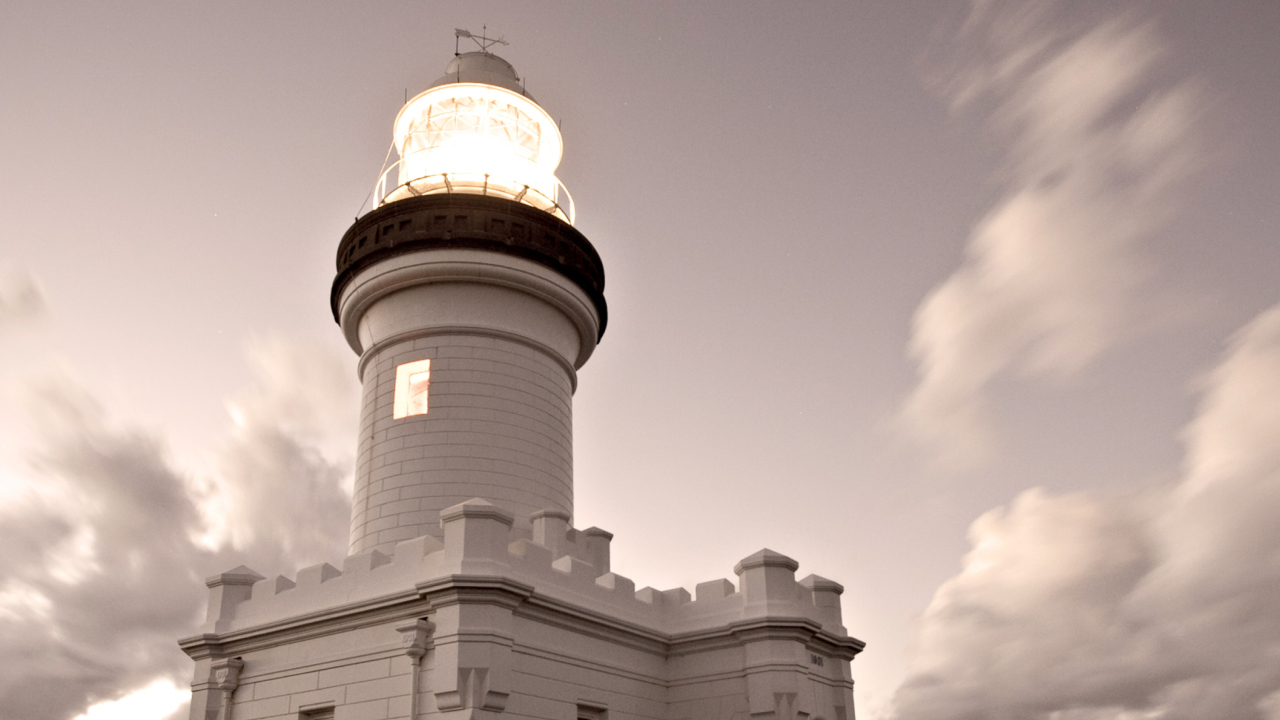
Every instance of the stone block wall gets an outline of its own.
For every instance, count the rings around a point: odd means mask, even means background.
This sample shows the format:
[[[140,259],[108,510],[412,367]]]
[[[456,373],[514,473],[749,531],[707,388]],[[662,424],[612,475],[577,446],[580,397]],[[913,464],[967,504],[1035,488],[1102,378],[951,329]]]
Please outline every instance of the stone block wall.
[[[388,550],[397,542],[425,534],[440,535],[439,512],[478,494],[511,509],[524,519],[537,510],[550,509],[572,513],[572,370],[531,346],[508,339],[470,334],[439,334],[386,346],[373,354],[364,367],[362,410],[350,545],[352,553],[374,548]],[[392,411],[397,367],[403,363],[430,358],[429,413],[395,420]]]

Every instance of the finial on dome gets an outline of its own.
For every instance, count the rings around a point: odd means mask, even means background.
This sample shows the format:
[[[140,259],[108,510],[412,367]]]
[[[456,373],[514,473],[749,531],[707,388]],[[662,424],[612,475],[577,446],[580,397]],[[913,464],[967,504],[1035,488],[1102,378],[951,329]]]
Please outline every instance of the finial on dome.
[[[444,75],[433,82],[429,87],[433,87],[452,82],[476,82],[498,86],[528,96],[513,66],[504,59],[494,54],[489,49],[496,45],[509,45],[503,37],[492,38],[487,37],[487,24],[479,36],[466,29],[455,28],[455,52],[453,60],[447,66]],[[472,40],[478,49],[462,53],[458,43],[463,37]]]
[[[465,29],[461,29],[455,28],[455,55],[459,55],[458,41],[462,38],[468,38],[475,42],[479,47],[481,52],[488,53],[490,47],[497,44],[508,45],[503,37],[491,38],[487,38],[487,24],[482,27],[482,33],[478,36]]]

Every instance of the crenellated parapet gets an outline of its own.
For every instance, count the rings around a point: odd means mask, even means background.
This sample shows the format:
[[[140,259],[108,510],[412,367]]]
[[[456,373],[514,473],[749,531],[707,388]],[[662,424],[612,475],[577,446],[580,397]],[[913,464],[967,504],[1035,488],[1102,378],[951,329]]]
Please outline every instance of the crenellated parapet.
[[[678,636],[753,618],[787,617],[808,621],[814,629],[833,636],[844,636],[839,598],[844,589],[839,584],[814,575],[796,581],[797,562],[767,548],[743,559],[734,569],[738,582],[723,578],[697,584],[694,595],[682,588],[661,591],[648,587],[637,590],[633,581],[610,570],[610,533],[599,528],[573,529],[566,514],[555,510],[535,513],[529,520],[531,535],[520,538],[512,514],[484,500],[474,499],[443,511],[440,522],[444,540],[423,536],[399,543],[389,552],[371,550],[346,557],[339,567],[326,563],[299,569],[293,578],[280,575],[268,579],[243,566],[209,579],[209,612],[202,631],[210,634],[239,633],[317,612],[329,612],[423,594],[453,578],[501,577],[529,587],[529,594],[596,612],[650,632]]]
[[[209,579],[209,611],[201,635],[182,641],[183,648],[197,660],[196,704],[213,710],[231,701],[227,683],[209,674],[241,657],[247,682],[260,675],[262,684],[279,682],[270,662],[255,663],[252,652],[272,653],[274,648],[338,634],[385,639],[372,643],[383,652],[403,652],[412,663],[412,683],[424,672],[423,690],[411,693],[423,714],[465,718],[493,717],[529,699],[520,691],[529,681],[517,669],[532,662],[574,664],[576,654],[597,655],[590,665],[657,689],[666,710],[636,717],[700,717],[710,712],[708,702],[729,683],[738,685],[744,711],[754,718],[839,718],[848,707],[852,683],[848,665],[864,644],[848,636],[842,623],[839,584],[814,575],[796,580],[797,561],[766,548],[741,560],[734,569],[736,580],[721,578],[697,584],[694,590],[637,588],[632,580],[611,570],[609,533],[598,528],[574,529],[566,512],[541,510],[519,524],[511,513],[482,499],[473,499],[441,511],[441,539],[429,534],[396,544],[389,552],[369,550],[346,557],[340,566],[323,563],[269,579],[243,566]],[[608,707],[608,697],[601,696],[580,707]],[[542,638],[543,647],[524,638]]]

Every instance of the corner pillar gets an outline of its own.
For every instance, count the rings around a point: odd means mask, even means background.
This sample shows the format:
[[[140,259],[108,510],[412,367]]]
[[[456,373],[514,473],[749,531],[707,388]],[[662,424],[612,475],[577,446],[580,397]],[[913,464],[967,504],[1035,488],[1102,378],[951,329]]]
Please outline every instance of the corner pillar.
[[[434,666],[428,687],[434,692],[437,708],[442,717],[457,720],[481,720],[495,717],[504,711],[511,688],[513,635],[512,630],[512,611],[516,604],[516,600],[503,598],[484,590],[461,590],[441,599],[435,610]]]
[[[510,533],[515,517],[506,511],[482,499],[476,498],[444,509],[440,515],[440,523],[443,531],[446,566],[454,573],[465,575],[505,575],[508,568]]]

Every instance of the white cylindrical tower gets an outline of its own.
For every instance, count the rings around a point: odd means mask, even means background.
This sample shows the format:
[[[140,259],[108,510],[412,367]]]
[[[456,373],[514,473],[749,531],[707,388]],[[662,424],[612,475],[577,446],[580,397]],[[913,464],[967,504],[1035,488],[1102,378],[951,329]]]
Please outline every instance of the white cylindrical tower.
[[[484,498],[524,518],[542,509],[572,514],[572,400],[577,370],[588,360],[607,323],[603,267],[593,247],[572,225],[572,207],[554,172],[560,158],[561,136],[548,114],[522,91],[513,67],[493,54],[478,52],[456,56],[442,79],[404,105],[393,127],[400,159],[379,181],[374,210],[357,220],[340,241],[331,305],[349,344],[358,354],[363,393],[350,549],[353,554],[426,534],[439,535],[439,511],[474,497]]]

